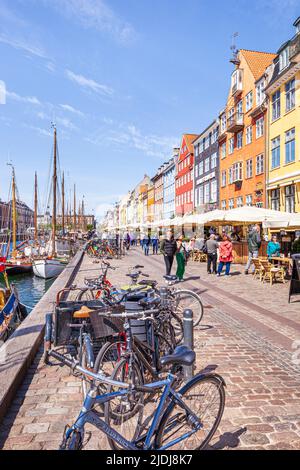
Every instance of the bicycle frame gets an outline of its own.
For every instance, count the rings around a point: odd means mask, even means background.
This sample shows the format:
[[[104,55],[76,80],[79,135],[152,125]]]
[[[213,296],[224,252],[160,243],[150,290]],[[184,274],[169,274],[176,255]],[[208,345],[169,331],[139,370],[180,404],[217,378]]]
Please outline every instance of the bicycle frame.
[[[80,413],[76,421],[71,428],[66,431],[66,439],[69,439],[73,432],[78,432],[83,436],[85,423],[88,423],[93,425],[118,444],[127,450],[148,450],[153,449],[151,442],[158,428],[164,413],[167,409],[166,405],[168,401],[175,401],[187,414],[191,415],[194,425],[190,432],[187,432],[182,436],[173,440],[166,445],[156,450],[166,450],[189,437],[202,428],[202,424],[197,417],[184,402],[181,397],[180,392],[177,392],[171,387],[176,377],[169,373],[167,379],[145,385],[142,387],[151,390],[164,388],[160,401],[155,413],[150,427],[146,435],[139,438],[136,442],[132,442],[123,437],[96,414],[92,410],[95,404],[105,404],[117,397],[129,395],[131,391],[127,389],[122,389],[116,392],[109,393],[102,395],[96,395],[96,386],[92,387],[86,397]],[[138,443],[144,441],[143,448],[139,447]]]

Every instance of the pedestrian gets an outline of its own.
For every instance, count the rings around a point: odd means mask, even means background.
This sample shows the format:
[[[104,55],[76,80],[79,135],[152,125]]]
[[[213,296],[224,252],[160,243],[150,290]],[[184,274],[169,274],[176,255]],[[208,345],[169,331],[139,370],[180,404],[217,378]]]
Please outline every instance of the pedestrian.
[[[165,264],[166,266],[166,275],[170,275],[171,273],[174,257],[177,251],[177,244],[174,238],[172,230],[168,230],[165,239],[163,239],[160,245],[160,250],[164,257]]]
[[[225,275],[229,277],[230,273],[231,264],[233,260],[233,251],[232,253],[233,247],[232,242],[227,234],[223,234],[222,240],[219,246],[219,261],[218,272],[218,276],[221,276],[221,274],[223,270],[224,265],[226,265],[226,268]]]
[[[148,236],[150,235],[145,235],[143,241],[143,247],[145,256],[149,256],[150,237]]]
[[[176,254],[177,268],[176,275],[179,282],[183,282],[183,277],[185,272],[185,268],[187,256],[187,253],[183,243],[183,236],[179,236],[177,240],[177,250]]]
[[[250,267],[252,263],[252,258],[257,259],[259,255],[259,251],[261,244],[260,227],[257,223],[249,233],[247,238],[248,246],[248,260],[247,264],[245,268],[245,274],[248,274],[249,272]],[[255,268],[253,264],[252,268],[252,272],[254,272]]]
[[[158,235],[156,234],[154,234],[152,238],[152,243],[153,255],[157,255],[158,253],[158,248],[159,244]]]
[[[277,242],[277,237],[276,235],[272,235],[272,237],[267,246],[267,254],[268,258],[277,257],[281,256],[280,255],[280,245],[278,241]]]
[[[215,234],[211,234],[209,239],[208,239],[206,243],[207,251],[207,270],[208,274],[211,274],[211,264],[213,268],[213,274],[217,274],[217,252],[219,244],[216,240],[216,238]]]

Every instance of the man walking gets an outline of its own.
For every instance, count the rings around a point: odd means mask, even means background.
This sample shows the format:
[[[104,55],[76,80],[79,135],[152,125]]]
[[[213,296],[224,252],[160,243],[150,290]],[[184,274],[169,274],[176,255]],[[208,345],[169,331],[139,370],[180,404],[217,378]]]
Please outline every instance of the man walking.
[[[257,223],[249,233],[248,238],[247,236],[248,248],[248,261],[245,270],[245,274],[248,274],[252,261],[253,258],[258,258],[259,252],[259,251],[261,244],[260,226]],[[254,272],[255,268],[253,264],[252,268],[252,272]]]
[[[209,239],[206,243],[207,251],[207,270],[208,274],[211,274],[211,264],[213,268],[213,274],[217,274],[217,255],[218,243],[216,240],[216,236],[213,234],[211,234]]]
[[[152,236],[152,241],[153,255],[157,255],[158,253],[158,248],[159,242],[157,234],[154,234],[153,238]]]
[[[166,275],[170,275],[174,259],[174,257],[177,251],[177,244],[174,238],[173,234],[171,230],[168,230],[167,233],[166,238],[161,242],[160,249],[161,253],[163,254],[166,267]]]

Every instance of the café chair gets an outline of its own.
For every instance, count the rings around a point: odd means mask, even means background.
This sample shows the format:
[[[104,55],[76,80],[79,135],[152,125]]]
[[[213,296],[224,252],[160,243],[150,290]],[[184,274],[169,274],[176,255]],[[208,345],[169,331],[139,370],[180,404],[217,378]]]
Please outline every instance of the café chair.
[[[263,282],[268,281],[269,281],[271,285],[278,279],[284,283],[285,283],[285,272],[284,268],[280,267],[274,267],[274,265],[268,261],[262,260],[260,260],[261,265],[263,270],[262,277]]]

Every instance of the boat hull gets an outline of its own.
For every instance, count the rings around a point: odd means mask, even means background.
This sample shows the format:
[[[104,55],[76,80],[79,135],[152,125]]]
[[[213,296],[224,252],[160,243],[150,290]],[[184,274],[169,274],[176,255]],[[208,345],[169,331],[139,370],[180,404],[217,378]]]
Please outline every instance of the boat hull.
[[[19,263],[21,264],[15,263],[6,263],[6,271],[8,276],[12,276],[19,275],[28,274],[32,273],[33,269],[32,264],[25,264]]]
[[[33,271],[36,276],[41,278],[48,279],[54,278],[60,275],[63,270],[65,269],[67,263],[63,263],[58,260],[52,259],[43,259],[41,260],[37,260],[33,261]]]
[[[18,297],[17,293],[13,290],[4,307],[0,311],[0,347],[18,327],[27,315],[27,311],[25,306],[20,303]]]

